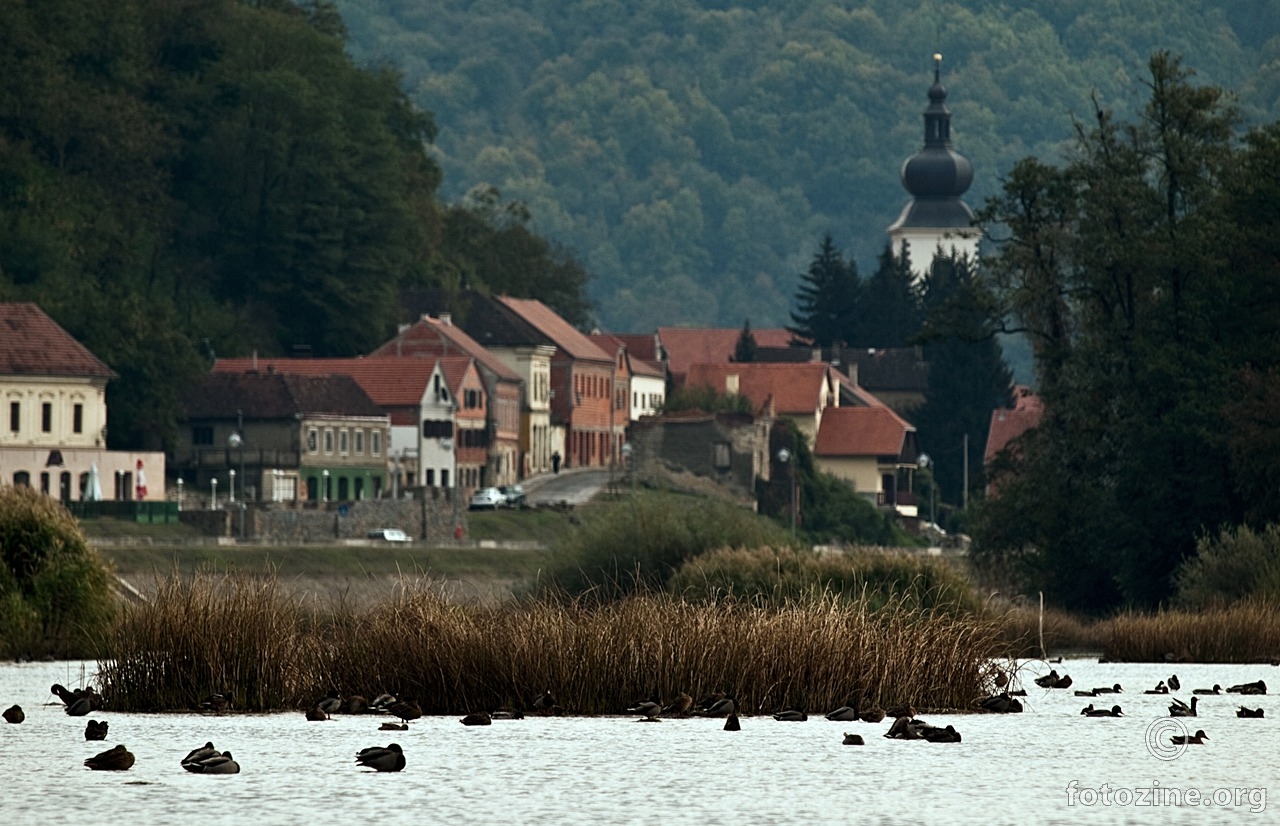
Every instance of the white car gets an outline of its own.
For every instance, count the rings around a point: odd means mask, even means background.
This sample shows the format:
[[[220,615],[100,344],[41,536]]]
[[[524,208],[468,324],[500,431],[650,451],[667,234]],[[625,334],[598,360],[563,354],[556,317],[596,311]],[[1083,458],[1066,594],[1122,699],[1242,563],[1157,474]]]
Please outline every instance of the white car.
[[[399,529],[376,529],[368,532],[367,538],[392,542],[409,542],[410,539],[405,532]]]
[[[470,500],[469,509],[473,510],[496,509],[507,504],[505,495],[496,487],[488,487],[477,490]]]

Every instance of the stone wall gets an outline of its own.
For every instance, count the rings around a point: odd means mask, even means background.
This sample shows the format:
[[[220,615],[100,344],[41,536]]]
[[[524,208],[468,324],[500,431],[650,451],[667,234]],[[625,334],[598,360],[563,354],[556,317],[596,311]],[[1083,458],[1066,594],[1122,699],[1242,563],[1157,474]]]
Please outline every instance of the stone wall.
[[[630,438],[634,471],[640,482],[726,499],[751,509],[755,506],[755,456],[760,450],[759,435],[755,420],[750,416],[678,414],[670,417],[647,417],[632,426]],[[716,457],[716,444],[726,446],[728,455]]]

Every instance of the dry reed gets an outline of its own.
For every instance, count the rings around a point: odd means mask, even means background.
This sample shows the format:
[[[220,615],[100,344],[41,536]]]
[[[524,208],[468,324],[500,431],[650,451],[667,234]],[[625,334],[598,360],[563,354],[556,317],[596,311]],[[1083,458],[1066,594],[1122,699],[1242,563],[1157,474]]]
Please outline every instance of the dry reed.
[[[1217,663],[1273,662],[1280,658],[1280,611],[1276,606],[1258,602],[1244,602],[1228,607],[1195,612],[1165,611],[1154,614],[1123,614],[1099,623],[1099,632],[1105,657],[1113,661],[1167,661]]]
[[[258,710],[305,707],[331,689],[370,696],[386,691],[418,702],[427,713],[456,714],[505,706],[528,709],[531,700],[549,688],[569,714],[619,714],[629,703],[656,692],[665,700],[683,691],[697,697],[719,690],[732,694],[747,714],[795,706],[817,713],[848,703],[892,705],[910,702],[921,708],[966,708],[984,691],[990,655],[998,653],[999,621],[891,606],[874,611],[845,599],[819,597],[773,606],[736,601],[691,603],[663,594],[646,594],[603,603],[547,597],[495,607],[453,604],[429,581],[406,582],[392,601],[360,612],[339,604],[323,612],[282,597],[274,582],[235,576],[204,575],[165,583],[151,603],[130,609],[110,642],[114,659],[102,663],[101,687],[116,710],[189,708],[210,692],[231,693],[239,709]]]

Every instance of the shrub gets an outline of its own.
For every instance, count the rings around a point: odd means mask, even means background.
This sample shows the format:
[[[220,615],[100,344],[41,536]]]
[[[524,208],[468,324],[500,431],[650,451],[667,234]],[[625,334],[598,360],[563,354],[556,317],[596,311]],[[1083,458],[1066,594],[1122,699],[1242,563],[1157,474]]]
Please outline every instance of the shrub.
[[[686,561],[667,585],[670,591],[690,599],[713,599],[729,596],[756,602],[782,604],[826,594],[859,602],[874,610],[891,603],[909,610],[943,609],[976,613],[982,604],[969,581],[944,560],[905,554],[866,550],[847,553],[819,553],[803,550],[769,548],[742,550],[722,548]]]
[[[788,533],[774,522],[731,504],[662,492],[639,492],[628,500],[586,515],[581,530],[559,549],[558,560],[549,574],[549,585],[575,595],[592,589],[608,597],[647,589],[660,590],[682,562],[712,549],[780,546],[789,543]]]
[[[29,487],[0,487],[0,618],[0,655],[33,657],[52,653],[61,656],[89,656],[113,614],[114,602],[110,589],[111,575],[106,563],[90,548],[76,520],[60,504]]]
[[[1183,562],[1176,575],[1178,603],[1189,608],[1201,608],[1231,604],[1250,596],[1280,603],[1280,525],[1270,524],[1257,533],[1246,526],[1223,529],[1216,538],[1203,537],[1198,541],[1195,555]]]

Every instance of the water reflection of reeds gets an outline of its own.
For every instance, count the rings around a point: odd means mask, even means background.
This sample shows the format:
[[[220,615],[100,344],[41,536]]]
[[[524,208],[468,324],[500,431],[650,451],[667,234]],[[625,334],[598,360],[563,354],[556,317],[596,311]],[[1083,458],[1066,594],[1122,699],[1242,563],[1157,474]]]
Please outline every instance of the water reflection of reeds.
[[[426,713],[456,713],[502,707],[528,708],[533,698],[550,688],[568,714],[618,713],[635,700],[656,693],[665,700],[683,691],[698,697],[717,691],[732,693],[747,714],[798,706],[816,713],[848,703],[913,704],[918,708],[967,708],[983,690],[1001,621],[889,605],[872,610],[860,602],[820,595],[775,606],[731,601],[693,603],[659,593],[601,602],[540,597],[498,607],[453,604],[428,581],[405,582],[393,600],[365,609],[298,601],[283,594],[276,581],[244,576],[204,574],[188,579],[174,577],[160,584],[152,602],[130,608],[107,641],[113,658],[101,664],[100,685],[115,710],[191,709],[212,692],[230,693],[238,710],[304,708],[330,689],[373,696],[384,691],[417,701]]]

